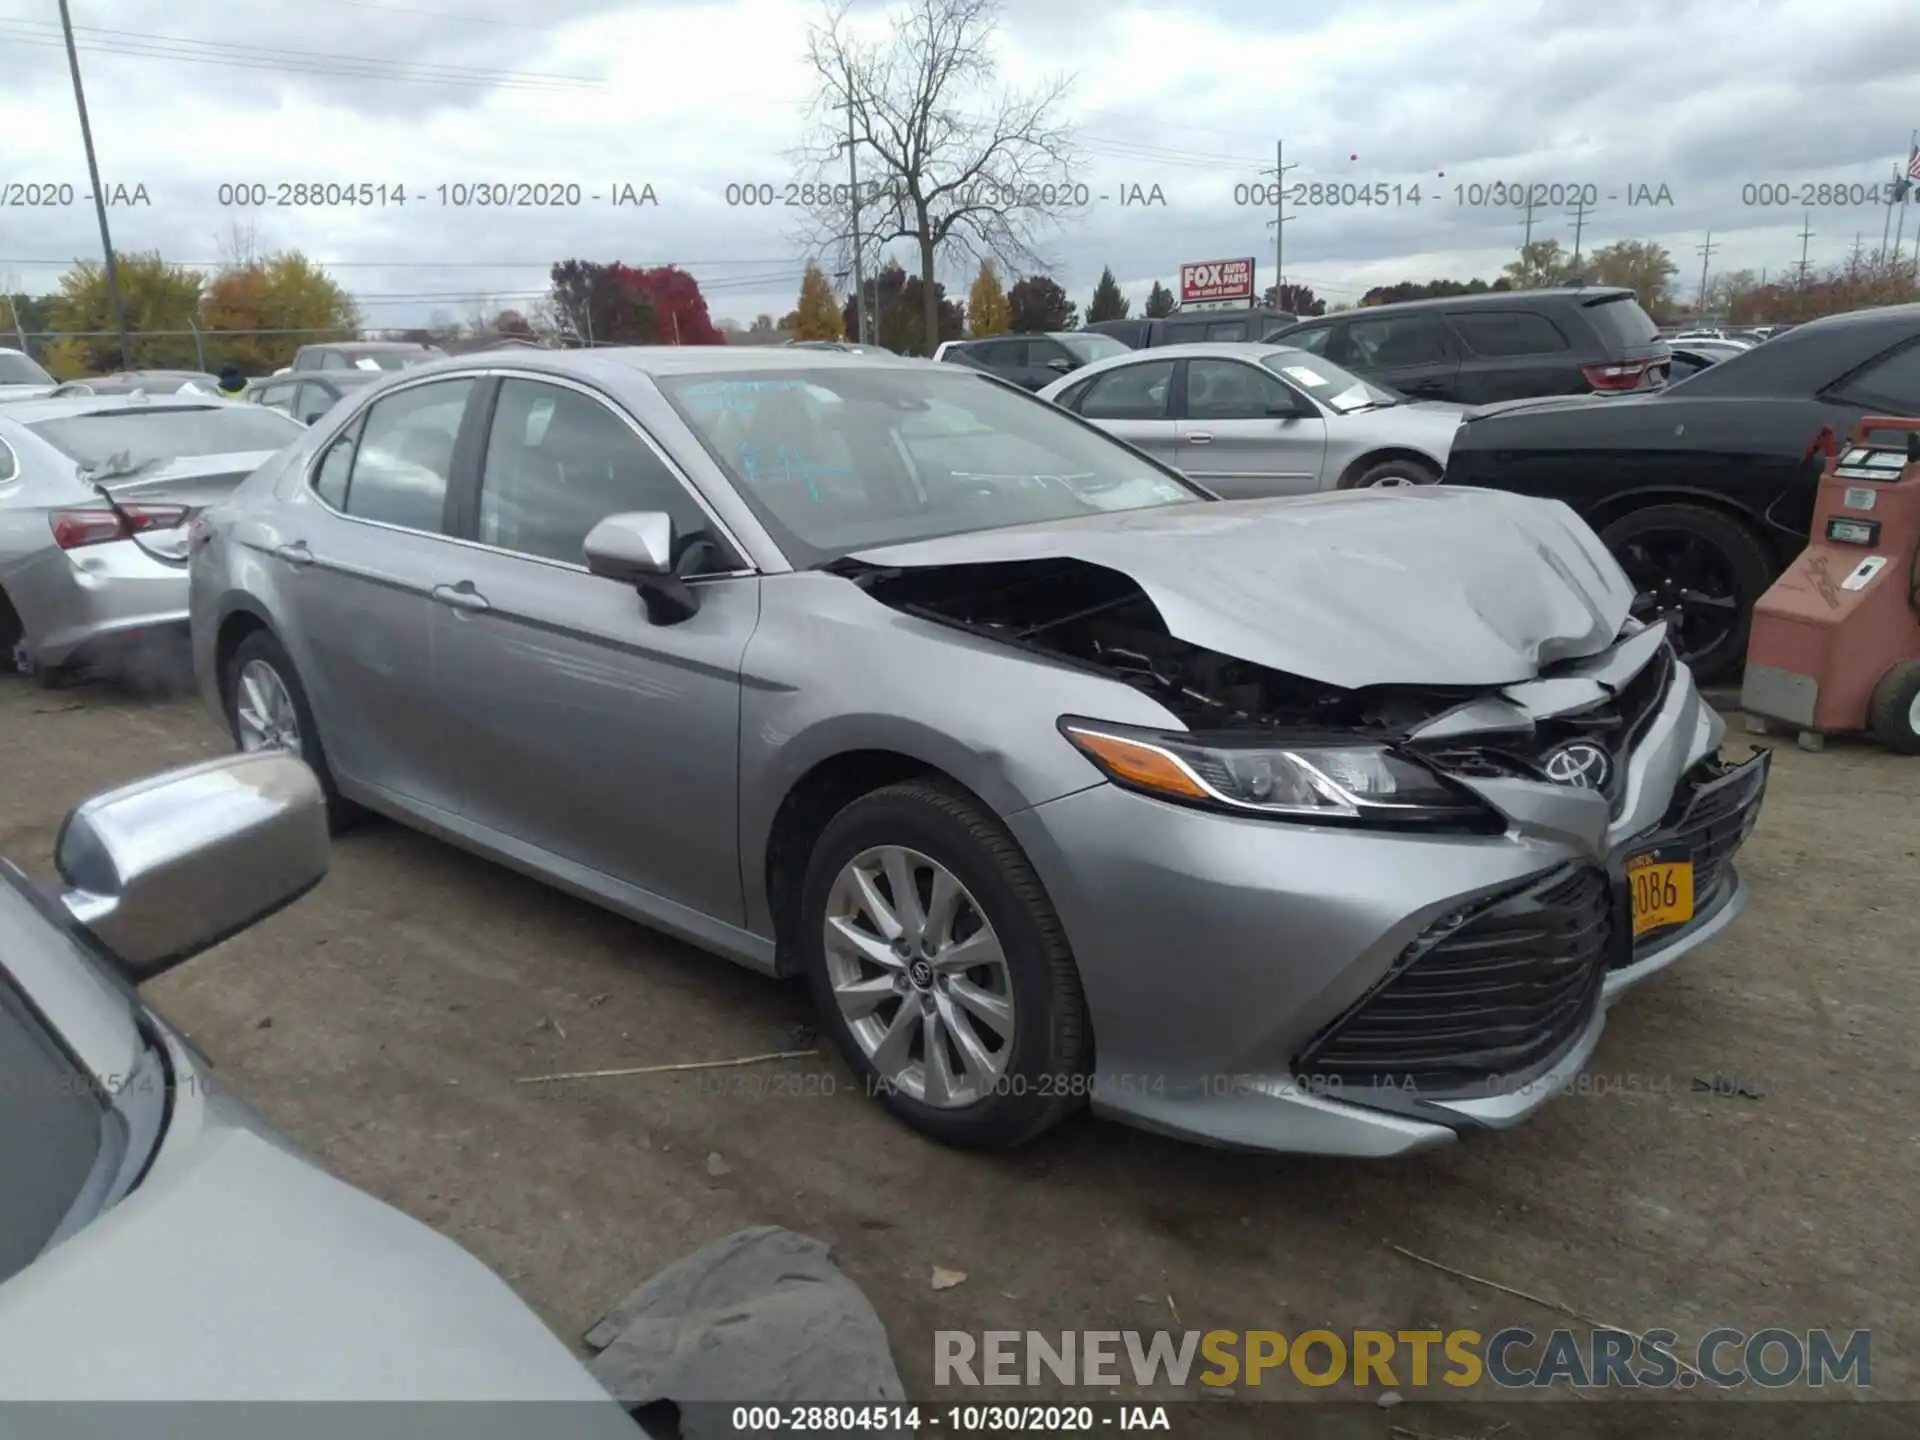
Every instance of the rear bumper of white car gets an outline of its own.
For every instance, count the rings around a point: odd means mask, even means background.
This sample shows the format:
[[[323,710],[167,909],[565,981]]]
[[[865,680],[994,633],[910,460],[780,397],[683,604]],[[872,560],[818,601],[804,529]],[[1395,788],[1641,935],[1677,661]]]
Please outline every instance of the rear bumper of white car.
[[[53,670],[137,645],[154,633],[186,625],[189,574],[184,563],[174,564],[149,555],[129,539],[65,551],[50,545],[6,577],[6,589],[21,619],[27,646],[37,666]]]

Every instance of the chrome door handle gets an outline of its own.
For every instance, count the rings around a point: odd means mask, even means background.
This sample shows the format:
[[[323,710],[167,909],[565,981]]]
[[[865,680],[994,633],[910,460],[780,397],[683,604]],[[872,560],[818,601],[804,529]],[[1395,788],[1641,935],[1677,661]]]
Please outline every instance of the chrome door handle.
[[[1208,444],[1212,442],[1213,436],[1206,432],[1188,432],[1182,437],[1186,442],[1198,445]]]
[[[457,610],[469,612],[480,612],[490,609],[490,602],[475,590],[470,582],[462,582],[457,585],[439,585],[434,587],[431,593],[434,600]]]
[[[296,566],[306,566],[314,563],[314,556],[304,540],[279,545],[274,552],[279,559]]]

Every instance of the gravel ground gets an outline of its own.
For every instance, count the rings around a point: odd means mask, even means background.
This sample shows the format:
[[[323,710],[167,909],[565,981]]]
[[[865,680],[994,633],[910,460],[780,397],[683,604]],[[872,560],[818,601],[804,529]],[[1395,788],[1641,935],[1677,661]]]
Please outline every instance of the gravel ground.
[[[217,1061],[226,1080],[338,1173],[456,1238],[504,1275],[562,1335],[575,1338],[631,1287],[686,1251],[743,1226],[775,1222],[825,1238],[885,1319],[910,1394],[932,1393],[934,1329],[1192,1328],[1472,1328],[1569,1323],[1539,1305],[1420,1263],[1395,1247],[1629,1329],[1871,1327],[1876,1395],[1920,1400],[1920,1252],[1910,1237],[1917,1173],[1914,1016],[1920,1009],[1920,908],[1912,900],[1920,831],[1914,761],[1841,743],[1819,756],[1780,748],[1769,803],[1744,861],[1754,903],[1732,933],[1613,1010],[1586,1094],[1562,1097],[1521,1129],[1395,1163],[1365,1164],[1213,1153],[1083,1118],[1015,1155],[982,1157],[943,1150],[889,1121],[827,1054],[748,1070],[524,1085],[516,1077],[794,1049],[811,1016],[803,992],[750,975],[437,842],[382,822],[343,837],[328,881],[298,905],[150,986],[150,1000]],[[62,812],[95,790],[227,748],[195,701],[145,698],[96,685],[58,693],[0,677],[0,852],[43,874]],[[1620,1405],[1498,1411],[1501,1440],[1577,1433]],[[1355,1416],[1355,1435],[1411,1426],[1412,1407]],[[1895,1409],[1849,1407],[1848,1434],[1877,1433]],[[1239,1432],[1251,1407],[1220,1404],[1206,1433]],[[1713,1076],[1735,1077],[1758,1098],[1697,1088]],[[934,1266],[966,1272],[965,1283],[935,1292]]]

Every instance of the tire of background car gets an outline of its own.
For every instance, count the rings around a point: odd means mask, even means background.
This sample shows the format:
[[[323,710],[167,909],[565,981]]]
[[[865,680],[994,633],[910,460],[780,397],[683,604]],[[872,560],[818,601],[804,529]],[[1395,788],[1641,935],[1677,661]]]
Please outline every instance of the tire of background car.
[[[1076,966],[1059,919],[1023,852],[998,820],[958,789],[932,781],[905,781],[870,793],[846,806],[828,823],[813,851],[801,894],[801,961],[823,1022],[854,1072],[896,1117],[930,1137],[960,1147],[985,1149],[1018,1146],[1054,1126],[1085,1102],[1093,1041]],[[1004,1068],[982,1097],[960,1106],[936,1106],[907,1093],[873,1062],[854,1035],[835,995],[824,944],[829,902],[836,882],[857,857],[883,846],[910,850],[949,871],[999,941],[1014,1012]],[[898,1004],[921,1004],[923,992],[909,989]]]
[[[1348,476],[1339,488],[1351,489],[1406,485],[1424,485],[1438,483],[1441,473],[1433,467],[1411,459],[1395,458],[1375,463]]]
[[[1892,666],[1876,686],[1869,709],[1869,729],[1874,736],[1890,748],[1905,754],[1920,754],[1920,659],[1908,659]]]
[[[1607,525],[1600,537],[1618,559],[1624,546],[1644,536],[1661,533],[1688,535],[1716,550],[1734,580],[1734,620],[1720,638],[1703,651],[1686,658],[1697,682],[1710,683],[1730,675],[1744,663],[1753,606],[1774,580],[1778,569],[1760,538],[1743,523],[1717,510],[1689,504],[1665,504],[1634,510]]]
[[[299,729],[300,757],[316,775],[325,797],[330,828],[336,832],[347,827],[364,813],[359,806],[341,795],[333,778],[307,696],[294,665],[279,641],[267,630],[257,630],[246,636],[228,659],[222,680],[225,718],[236,745],[240,743],[238,713],[241,671],[250,663],[262,663],[272,670],[292,703]]]

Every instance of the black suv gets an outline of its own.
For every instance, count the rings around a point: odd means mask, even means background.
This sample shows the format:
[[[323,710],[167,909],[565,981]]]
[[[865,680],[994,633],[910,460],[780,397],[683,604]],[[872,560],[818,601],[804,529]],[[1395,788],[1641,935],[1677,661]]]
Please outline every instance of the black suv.
[[[935,357],[943,362],[964,364],[988,371],[1034,392],[1087,364],[1127,352],[1127,346],[1105,335],[1085,332],[1054,332],[1050,333],[997,335],[974,340],[947,342],[939,347]]]
[[[1544,290],[1492,292],[1376,306],[1300,323],[1279,333],[1282,343],[1312,352],[1364,377],[1412,396],[1478,405],[1545,396],[1658,389],[1665,385],[1671,357],[1669,347],[1631,289],[1588,286]]]
[[[1289,312],[1262,307],[1248,308],[1186,311],[1159,318],[1138,318],[1093,322],[1085,327],[1088,332],[1106,335],[1133,349],[1208,341],[1263,342],[1275,332],[1293,326],[1298,317]]]

